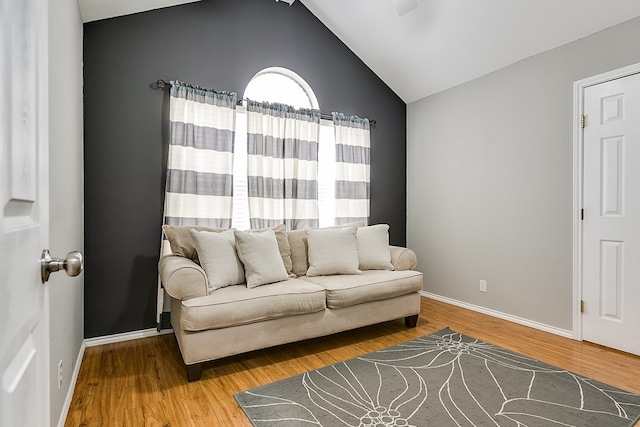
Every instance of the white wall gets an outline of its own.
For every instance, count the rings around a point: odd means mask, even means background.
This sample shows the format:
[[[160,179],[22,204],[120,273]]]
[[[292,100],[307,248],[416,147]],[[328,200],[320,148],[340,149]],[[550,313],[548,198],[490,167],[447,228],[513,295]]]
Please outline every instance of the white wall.
[[[483,77],[408,105],[408,205],[407,244],[418,253],[418,269],[425,273],[425,291],[565,330],[572,330],[572,217],[572,177],[573,81],[639,62],[640,19],[635,19],[561,47],[530,58]],[[487,280],[487,293],[478,292],[480,279]]]
[[[83,251],[84,240],[83,221],[83,154],[82,47],[83,29],[76,0],[56,0],[49,3],[49,57],[50,183],[50,248],[52,256],[63,258],[72,250]],[[83,340],[83,275],[71,279],[63,271],[52,275],[48,283],[50,294],[50,346],[51,425],[57,425],[69,390],[71,378]],[[60,359],[63,363],[63,386],[58,390],[57,370]]]

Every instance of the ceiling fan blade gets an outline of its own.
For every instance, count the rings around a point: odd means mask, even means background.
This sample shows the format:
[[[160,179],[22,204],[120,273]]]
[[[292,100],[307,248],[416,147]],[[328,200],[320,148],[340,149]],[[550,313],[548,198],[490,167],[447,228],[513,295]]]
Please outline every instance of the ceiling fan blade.
[[[398,15],[401,16],[416,8],[417,6],[417,0],[392,0],[396,8]]]

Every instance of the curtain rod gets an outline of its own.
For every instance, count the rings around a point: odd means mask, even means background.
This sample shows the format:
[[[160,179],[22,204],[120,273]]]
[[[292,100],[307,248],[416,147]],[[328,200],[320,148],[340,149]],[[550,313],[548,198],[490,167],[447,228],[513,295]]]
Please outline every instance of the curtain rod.
[[[153,89],[163,89],[166,87],[171,87],[172,85],[168,82],[162,79],[159,79],[149,85]],[[321,118],[327,120],[332,120],[332,114],[322,113],[321,111]],[[376,120],[368,119],[370,126],[376,126]],[[242,106],[245,99],[238,99],[237,104],[238,106]]]

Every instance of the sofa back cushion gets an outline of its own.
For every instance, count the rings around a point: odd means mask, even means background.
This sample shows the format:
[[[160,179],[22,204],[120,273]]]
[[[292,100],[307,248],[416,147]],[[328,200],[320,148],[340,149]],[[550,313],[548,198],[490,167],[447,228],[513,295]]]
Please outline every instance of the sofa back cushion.
[[[307,245],[307,230],[293,230],[287,232],[288,241],[290,246],[292,265],[292,273],[299,277],[306,275],[309,265],[308,266]]]

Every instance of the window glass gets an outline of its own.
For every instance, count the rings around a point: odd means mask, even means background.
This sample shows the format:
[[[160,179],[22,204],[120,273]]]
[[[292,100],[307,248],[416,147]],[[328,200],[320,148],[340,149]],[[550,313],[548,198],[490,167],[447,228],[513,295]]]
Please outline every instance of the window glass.
[[[309,95],[305,89],[293,78],[278,71],[259,72],[250,82],[245,90],[244,97],[252,100],[261,101],[275,102],[293,106],[295,108],[314,108],[313,104]]]
[[[336,171],[335,152],[336,154],[334,131],[332,122],[327,120],[321,121],[318,160],[318,200],[319,222],[319,227],[327,227],[335,225],[335,213],[336,209],[335,202],[335,177]]]
[[[232,227],[241,230],[246,230],[250,228],[248,201],[247,159],[247,123],[246,110],[239,108],[236,114],[236,130],[234,148],[233,183],[233,202]]]

